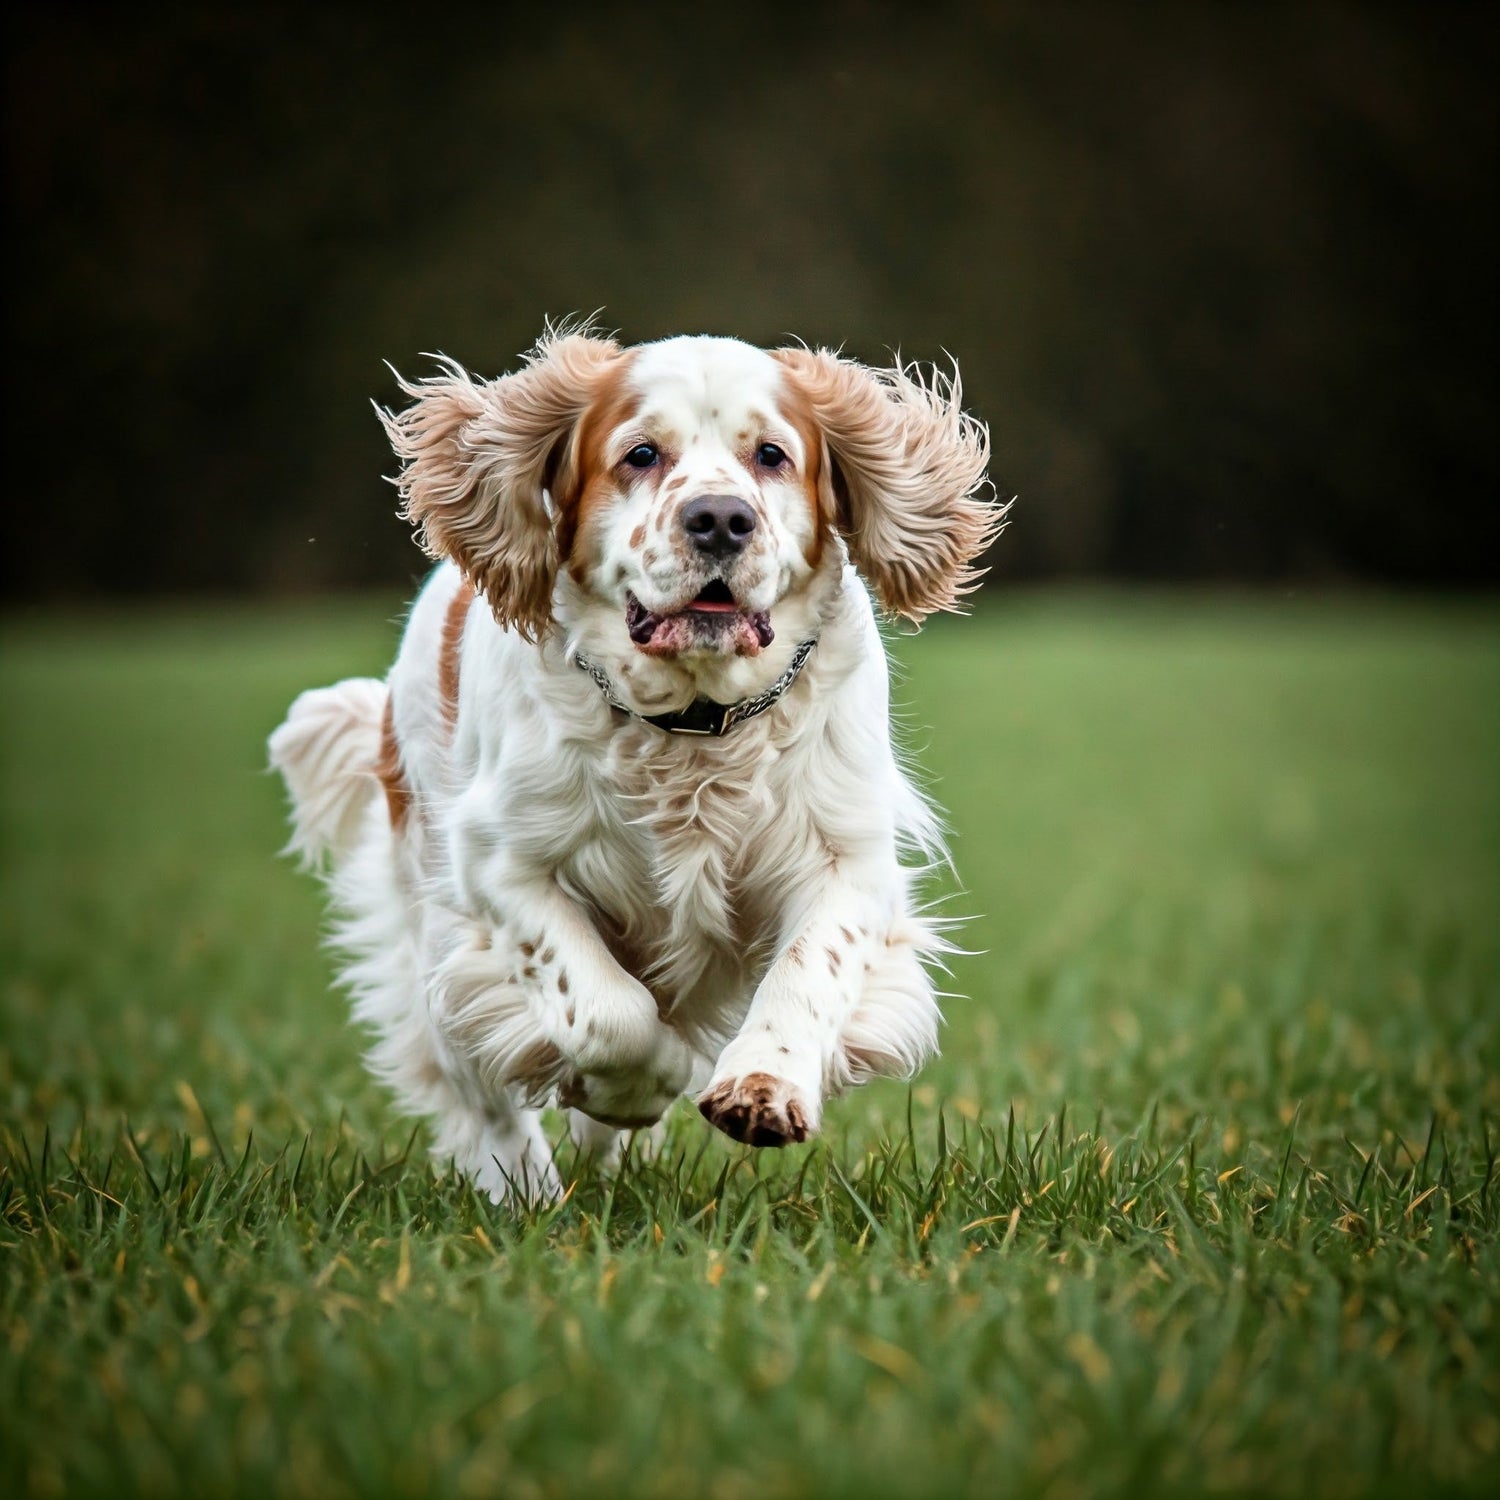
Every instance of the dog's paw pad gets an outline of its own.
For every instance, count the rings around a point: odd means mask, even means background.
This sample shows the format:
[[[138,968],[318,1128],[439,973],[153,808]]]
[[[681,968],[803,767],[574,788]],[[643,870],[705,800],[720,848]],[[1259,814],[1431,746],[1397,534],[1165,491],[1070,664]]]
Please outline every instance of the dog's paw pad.
[[[808,1111],[798,1091],[792,1084],[766,1073],[752,1073],[713,1085],[698,1099],[699,1110],[707,1121],[737,1141],[756,1147],[778,1147],[805,1141],[812,1132]]]

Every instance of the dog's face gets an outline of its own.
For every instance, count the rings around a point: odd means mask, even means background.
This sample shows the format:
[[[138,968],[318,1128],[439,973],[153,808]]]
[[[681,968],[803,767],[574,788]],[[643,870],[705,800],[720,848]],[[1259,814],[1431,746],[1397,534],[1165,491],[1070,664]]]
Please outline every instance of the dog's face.
[[[623,353],[579,422],[572,489],[555,496],[566,569],[582,590],[619,611],[634,647],[652,657],[692,654],[755,656],[773,640],[775,607],[807,584],[822,556],[827,534],[820,506],[821,442],[816,426],[800,404],[783,366],[767,353],[727,338],[681,338]]]
[[[455,559],[485,596],[500,623],[535,638],[549,630],[566,591],[601,632],[609,620],[623,650],[660,661],[711,662],[756,657],[776,637],[778,616],[797,615],[810,583],[842,560],[838,537],[886,610],[916,619],[954,605],[976,576],[971,563],[998,531],[1003,511],[981,493],[988,450],[985,429],[961,411],[959,383],[907,369],[872,370],[829,353],[796,348],[766,352],[732,339],[688,336],[630,349],[580,332],[545,337],[519,372],[483,384],[456,367],[404,389],[418,400],[403,413],[381,415],[404,469],[399,482],[406,510],[430,552]]]

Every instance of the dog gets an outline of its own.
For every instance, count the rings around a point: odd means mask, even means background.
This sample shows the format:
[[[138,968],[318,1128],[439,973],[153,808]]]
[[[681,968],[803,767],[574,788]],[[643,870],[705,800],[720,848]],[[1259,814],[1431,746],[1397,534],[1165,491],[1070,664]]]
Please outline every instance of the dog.
[[[821,348],[760,349],[733,339],[691,335],[628,348],[587,328],[549,329],[513,373],[482,382],[448,359],[429,378],[399,384],[410,406],[377,412],[399,460],[402,510],[437,565],[414,603],[391,674],[303,692],[268,745],[292,799],[292,851],[326,871],[357,1017],[374,1031],[370,1064],[409,1110],[431,1119],[433,1152],[497,1201],[554,1198],[561,1188],[539,1111],[563,1107],[579,1148],[606,1154],[690,1091],[710,1124],[751,1147],[784,1146],[817,1133],[826,1099],[875,1075],[911,1076],[936,1048],[939,1011],[928,970],[948,945],[915,890],[923,870],[946,857],[940,823],[891,744],[887,661],[875,610],[912,621],[959,606],[1004,518],[986,478],[988,429],[962,409],[960,378],[901,364],[877,370]]]

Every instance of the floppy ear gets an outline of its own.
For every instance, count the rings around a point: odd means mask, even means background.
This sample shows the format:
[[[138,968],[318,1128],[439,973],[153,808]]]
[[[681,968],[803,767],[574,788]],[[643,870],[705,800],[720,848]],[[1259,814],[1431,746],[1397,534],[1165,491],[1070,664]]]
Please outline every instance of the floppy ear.
[[[961,386],[956,366],[951,382],[934,369],[925,375],[916,365],[874,370],[826,351],[791,348],[776,351],[790,382],[821,431],[826,451],[822,478],[824,518],[844,535],[852,558],[885,609],[918,622],[934,611],[954,609],[982,575],[972,564],[1001,531],[1005,508],[994,503],[984,473],[989,453],[987,428],[961,410]]]
[[[418,540],[430,556],[452,558],[488,601],[497,621],[534,640],[548,629],[558,561],[553,517],[543,493],[572,482],[569,469],[574,432],[604,373],[622,356],[617,343],[582,333],[552,334],[549,330],[517,373],[479,383],[454,361],[441,359],[442,373],[417,382],[397,381],[415,403],[398,414],[376,408],[393,448],[404,466],[397,480],[404,515],[418,530]]]

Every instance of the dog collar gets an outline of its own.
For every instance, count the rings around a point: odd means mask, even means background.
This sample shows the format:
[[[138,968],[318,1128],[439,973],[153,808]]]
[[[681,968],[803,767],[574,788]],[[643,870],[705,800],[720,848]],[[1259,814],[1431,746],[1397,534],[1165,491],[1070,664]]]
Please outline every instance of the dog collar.
[[[604,670],[581,652],[574,652],[573,662],[591,677],[609,706],[636,720],[668,733],[693,736],[722,737],[736,726],[764,713],[778,702],[800,674],[817,643],[817,638],[810,638],[799,645],[786,669],[771,686],[761,693],[727,705],[708,698],[698,697],[683,710],[655,715],[644,715],[636,712],[620,700]]]

